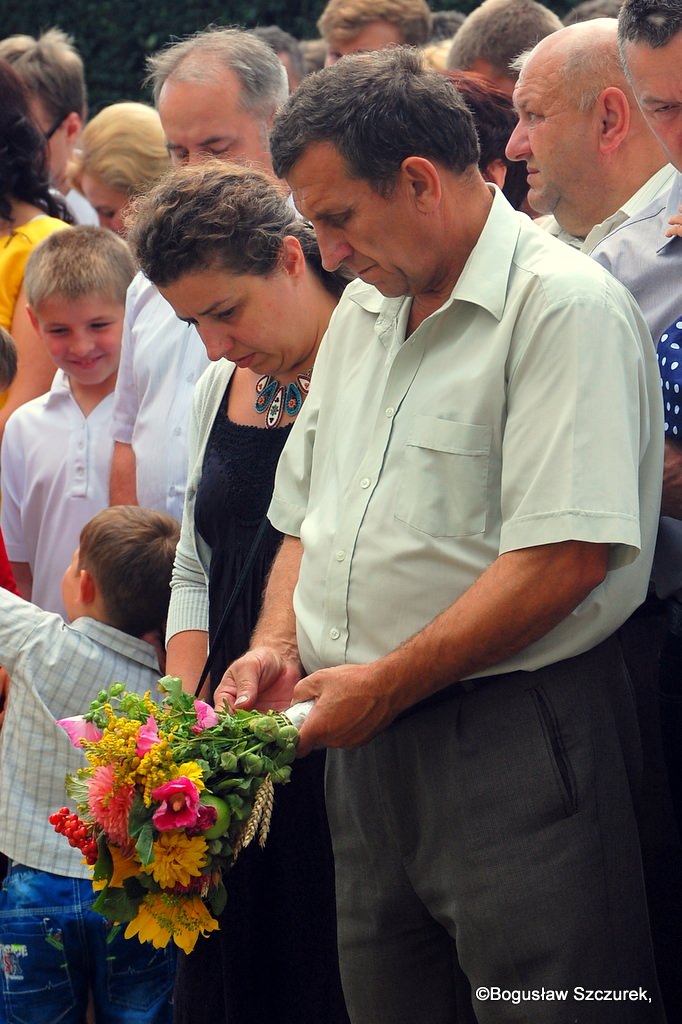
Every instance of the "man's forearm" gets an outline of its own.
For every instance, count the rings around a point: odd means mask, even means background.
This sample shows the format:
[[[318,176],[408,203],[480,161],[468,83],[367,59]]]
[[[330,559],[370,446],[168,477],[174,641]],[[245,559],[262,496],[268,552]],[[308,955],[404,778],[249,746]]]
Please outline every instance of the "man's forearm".
[[[487,669],[507,659],[541,638],[563,621],[606,575],[609,546],[570,541],[514,551],[501,555],[459,599],[417,634],[376,664],[401,692],[400,702],[408,706],[446,685]]]
[[[261,613],[251,639],[251,647],[264,645],[275,648],[281,655],[289,660],[299,660],[298,649],[296,638],[296,623],[293,605],[293,594],[298,578],[303,551],[303,547],[299,538],[286,535],[271,568],[266,586]]]
[[[296,701],[316,699],[315,709],[301,729],[300,749],[303,753],[315,747],[358,747],[389,725],[401,712],[448,685],[497,665],[537,640],[563,621],[606,575],[609,545],[566,542],[515,551],[501,555],[463,595],[411,638],[391,652],[368,664],[348,664],[318,670],[298,683],[293,695]]]

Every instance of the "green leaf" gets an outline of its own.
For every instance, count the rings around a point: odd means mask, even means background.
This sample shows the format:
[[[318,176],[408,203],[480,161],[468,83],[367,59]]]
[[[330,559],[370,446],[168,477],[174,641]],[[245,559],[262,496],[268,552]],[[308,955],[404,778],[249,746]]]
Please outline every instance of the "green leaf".
[[[146,807],[141,794],[136,792],[129,815],[128,822],[128,830],[131,837],[134,838],[139,835],[143,828],[151,822],[153,812],[151,808]]]
[[[153,860],[153,853],[154,831],[151,820],[143,825],[139,832],[136,844],[136,850],[142,865],[147,867]]]
[[[162,693],[166,693],[172,701],[178,699],[183,691],[182,690],[182,682],[178,677],[174,677],[169,675],[166,675],[158,680],[158,688]]]
[[[117,922],[129,922],[137,915],[140,901],[131,899],[126,890],[119,888],[104,888],[99,894],[93,905],[93,909],[108,919]]]
[[[113,874],[113,861],[111,853],[107,844],[103,836],[100,836],[97,841],[98,851],[98,858],[93,871],[93,881],[99,881],[104,880],[108,882],[111,878]]]
[[[219,916],[225,908],[227,901],[227,891],[221,879],[218,885],[210,888],[207,897],[207,901],[214,916]]]

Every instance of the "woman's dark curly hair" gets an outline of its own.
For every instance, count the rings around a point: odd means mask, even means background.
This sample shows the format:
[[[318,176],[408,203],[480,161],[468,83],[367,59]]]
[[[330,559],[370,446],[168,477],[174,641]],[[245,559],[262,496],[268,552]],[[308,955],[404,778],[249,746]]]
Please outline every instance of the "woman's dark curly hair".
[[[168,286],[187,274],[200,272],[216,266],[236,275],[269,276],[279,269],[284,237],[293,235],[299,241],[306,261],[330,293],[338,298],[351,277],[342,269],[330,273],[323,268],[313,226],[300,218],[275,183],[262,172],[218,161],[210,161],[202,165],[172,170],[147,192],[133,201],[126,217],[127,240],[143,272],[157,286]]]
[[[26,90],[21,79],[8,62],[0,59],[0,177],[0,220],[12,224],[11,199],[27,202],[39,208],[49,215],[60,218],[70,223],[72,219],[64,203],[50,191],[47,163],[47,150],[45,138],[32,119]]]

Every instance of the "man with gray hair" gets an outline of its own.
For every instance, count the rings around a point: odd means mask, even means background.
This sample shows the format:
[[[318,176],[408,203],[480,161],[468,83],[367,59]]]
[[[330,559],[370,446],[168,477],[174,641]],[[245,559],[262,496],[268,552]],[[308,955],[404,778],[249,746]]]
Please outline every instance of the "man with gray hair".
[[[566,27],[544,38],[531,50],[517,58],[512,65],[520,74],[514,90],[514,102],[519,118],[505,151],[511,160],[526,161],[529,184],[528,201],[533,210],[547,216],[535,222],[575,248],[588,252],[608,233],[670,187],[675,173],[641,113],[619,62],[616,19],[603,18]]]
[[[238,29],[217,28],[208,30],[168,46],[148,59],[148,76],[167,139],[168,151],[174,164],[191,163],[211,156],[249,162],[272,174],[268,143],[269,130],[276,112],[288,95],[288,83],[285,70],[271,48],[251,34]]]
[[[187,470],[186,434],[193,386],[208,362],[204,347],[194,330],[179,322],[173,310],[140,273],[129,290],[113,419],[115,444],[111,470],[110,503],[136,503],[166,511],[181,519]],[[213,157],[251,164],[273,175],[268,143],[269,132],[275,113],[289,95],[285,68],[271,48],[252,34],[235,28],[210,29],[172,44],[148,59],[148,76],[165,133],[170,157],[174,164],[194,163]]]

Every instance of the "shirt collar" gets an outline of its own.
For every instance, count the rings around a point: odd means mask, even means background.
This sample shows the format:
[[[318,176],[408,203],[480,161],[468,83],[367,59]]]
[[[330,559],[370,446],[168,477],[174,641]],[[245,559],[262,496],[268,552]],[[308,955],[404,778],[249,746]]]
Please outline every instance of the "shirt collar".
[[[525,214],[519,213],[513,209],[497,186],[489,184],[494,193],[492,205],[482,231],[454,287],[449,300],[444,304],[443,309],[455,301],[464,301],[483,307],[497,319],[501,320],[505,307],[510,273],[521,227],[521,217],[528,221]]]
[[[47,397],[48,404],[61,401],[65,399],[73,399],[69,377],[61,369],[57,369],[49,390]]]
[[[466,301],[483,307],[499,320],[502,316],[506,300],[509,276],[521,225],[521,218],[528,219],[525,214],[516,213],[497,186],[489,183],[489,187],[493,193],[493,202],[482,231],[450,295],[437,312],[445,310],[455,301]],[[375,330],[380,337],[384,337],[388,325],[394,323],[407,297],[385,298],[374,286],[357,281],[349,285],[345,294],[367,312],[378,314]]]
[[[144,640],[125,633],[107,624],[82,615],[74,621],[68,627],[86,636],[90,639],[127,658],[155,671],[159,671],[158,657],[154,648]]]

